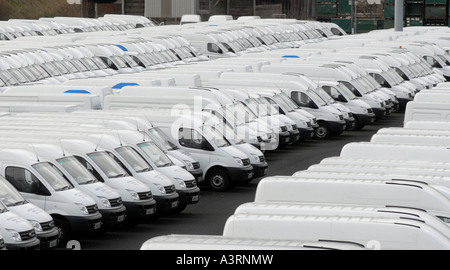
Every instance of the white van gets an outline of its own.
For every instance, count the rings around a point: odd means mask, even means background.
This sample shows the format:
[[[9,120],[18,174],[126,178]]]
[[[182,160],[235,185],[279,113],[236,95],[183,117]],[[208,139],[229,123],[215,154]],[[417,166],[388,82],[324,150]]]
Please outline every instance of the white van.
[[[416,220],[410,220],[391,218],[319,216],[286,215],[278,214],[270,215],[268,214],[236,214],[229,217],[225,225],[223,236],[228,237],[250,237],[260,239],[264,239],[271,238],[289,240],[296,240],[305,239],[306,241],[331,240],[356,242],[365,246],[383,250],[446,250],[450,249],[450,240],[439,231],[428,225]]]
[[[152,123],[176,141],[178,147],[191,153],[194,158],[199,161],[203,174],[203,180],[213,191],[223,191],[228,189],[233,185],[245,183],[253,178],[253,170],[248,156],[229,143],[229,142],[215,127],[206,125],[190,117],[185,116],[151,115],[147,114],[147,116]]]
[[[164,113],[182,111],[198,111],[207,110],[219,115],[236,129],[238,135],[249,143],[254,145],[261,149],[268,150],[275,150],[278,146],[278,139],[273,130],[261,121],[249,121],[245,114],[237,113],[241,106],[233,101],[230,97],[216,89],[193,88],[158,88],[124,87],[120,95],[111,95],[105,98],[105,110],[113,110],[129,108],[151,108],[156,111]],[[259,135],[262,140],[257,140]]]
[[[97,232],[102,228],[102,217],[98,210],[98,206],[90,196],[78,190],[51,167],[51,162],[47,160],[38,158],[35,153],[22,149],[12,149],[2,148],[0,151],[0,157],[2,170],[1,174],[29,201],[49,213],[53,218],[60,231],[60,245],[64,245],[74,236],[78,237]]]
[[[343,114],[334,108],[329,106],[313,90],[305,90],[306,87],[302,84],[292,81],[282,81],[280,77],[279,80],[270,79],[270,73],[265,81],[264,79],[265,73],[258,73],[254,80],[250,79],[254,77],[249,74],[248,79],[244,80],[239,79],[235,80],[222,79],[209,81],[209,85],[215,87],[235,85],[233,86],[254,87],[259,87],[265,89],[278,89],[286,93],[303,109],[315,116],[319,125],[318,129],[316,131],[316,137],[320,139],[326,139],[333,135],[339,135],[346,129],[346,123]],[[291,95],[291,93],[285,91],[294,91],[295,95]]]
[[[411,121],[438,121],[445,122],[448,120],[450,109],[450,103],[445,102],[442,98],[440,101],[432,102],[424,101],[426,102],[413,101],[408,103],[406,109],[405,108],[404,125],[405,125]],[[418,93],[416,96],[418,95],[423,93]]]
[[[55,145],[64,149],[65,154],[74,156],[80,163],[92,173],[98,181],[104,183],[118,192],[126,208],[127,224],[132,225],[154,216],[156,209],[156,203],[149,188],[141,182],[129,176],[127,172],[104,151],[99,150],[97,145],[84,140],[56,139],[49,138],[48,134],[43,136],[41,131],[28,131],[24,132],[17,130],[10,133],[3,133],[6,137],[5,141],[15,141],[25,143],[36,142],[37,144],[42,143]],[[112,218],[118,218],[113,216]]]
[[[2,93],[8,95],[12,95],[17,94],[22,95],[45,94],[51,95],[52,94],[79,94],[81,95],[86,94],[90,94],[99,96],[100,100],[100,105],[102,109],[103,105],[103,101],[105,96],[113,94],[112,88],[107,86],[86,86],[82,87],[70,84],[67,82],[62,85],[36,85],[18,86],[6,88]]]
[[[75,157],[66,154],[62,148],[55,145],[39,143],[35,143],[30,139],[26,142],[20,140],[15,137],[10,139],[2,139],[1,147],[9,147],[19,149],[23,149],[35,152],[37,156],[48,159],[51,163],[52,168],[57,171],[77,189],[85,193],[95,200],[99,211],[102,216],[102,230],[105,231],[122,227],[126,217],[126,209],[123,204],[119,193],[110,187],[100,182],[84,167],[78,161]]]
[[[55,225],[53,218],[46,212],[40,208],[26,200],[4,177],[0,177],[0,204],[5,205],[8,210],[25,219],[32,225],[40,242],[40,249],[45,250],[55,248],[58,244],[60,235],[58,229]]]
[[[440,132],[445,132],[450,129],[450,122],[447,122],[445,119],[441,121],[409,121],[404,124],[404,128],[407,129],[422,130],[426,131],[427,130],[432,130],[433,132],[442,131]]]
[[[25,102],[23,101],[31,102],[44,103],[59,104],[63,104],[76,105],[80,109],[102,109],[102,101],[98,95],[88,94],[81,94],[83,95],[73,93],[57,94],[41,94],[38,93],[34,94],[0,94],[0,102]]]
[[[179,201],[179,196],[171,179],[153,169],[148,162],[135,148],[135,147],[121,141],[120,132],[122,131],[117,131],[116,135],[111,135],[110,130],[105,130],[99,133],[95,132],[83,132],[83,128],[70,125],[64,127],[64,131],[60,131],[57,126],[45,125],[37,126],[30,126],[29,133],[34,132],[39,132],[43,133],[43,138],[52,139],[55,141],[65,139],[79,139],[90,142],[103,150],[115,160],[126,171],[125,175],[130,175],[146,185],[150,189],[156,204],[157,210],[161,213],[167,213],[172,212],[177,208]],[[28,131],[17,128],[14,130],[24,132]],[[8,126],[13,130],[16,126]]]
[[[288,240],[266,239],[258,239],[247,237],[240,238],[236,237],[228,237],[216,235],[188,235],[173,234],[169,235],[157,236],[147,240],[141,246],[140,250],[365,250],[365,247],[357,243],[333,241],[326,241],[322,240],[318,241],[304,241]]]
[[[320,178],[298,175],[300,176],[276,177],[268,177],[260,181],[255,196],[255,202],[297,202],[313,204],[338,204],[368,206],[385,206],[408,207],[421,209],[426,211],[434,216],[446,221],[450,213],[448,208],[450,201],[439,191],[423,182],[403,180],[386,180],[354,179],[348,180],[344,178]],[[355,188],[359,192],[354,192]]]
[[[439,231],[448,237],[450,237],[450,227],[440,219],[430,214],[423,210],[404,207],[386,206],[372,206],[329,204],[316,204],[292,202],[248,202],[237,207],[234,214],[269,214],[274,215],[278,214],[287,215],[324,216],[336,216],[359,217],[375,217],[394,218],[415,219],[420,220]]]
[[[323,80],[317,82],[318,86],[326,92],[337,102],[347,107],[352,113],[355,120],[355,129],[361,129],[368,124],[374,123],[375,119],[375,115],[372,109],[368,103],[362,100],[358,99],[356,95],[349,89],[343,84],[338,82],[332,81],[327,81]]]
[[[0,232],[3,237],[4,244],[8,250],[36,250],[40,249],[40,242],[36,235],[34,228],[27,220],[20,216],[8,210],[4,204],[0,202]]]
[[[340,156],[346,158],[362,158],[383,159],[404,160],[428,162],[446,162],[449,160],[447,147],[437,146],[410,145],[402,144],[372,143],[366,142],[359,142],[357,143],[349,143],[344,146],[341,151]]]
[[[264,66],[262,72],[265,73],[293,73],[300,74],[313,80],[329,80],[341,82],[355,94],[359,98],[368,103],[372,108],[376,116],[376,121],[382,118],[389,113],[387,108],[390,103],[390,98],[383,94],[366,89],[358,80],[347,73],[333,66],[318,67],[313,65],[309,66],[303,65],[297,65],[280,64],[274,65]]]

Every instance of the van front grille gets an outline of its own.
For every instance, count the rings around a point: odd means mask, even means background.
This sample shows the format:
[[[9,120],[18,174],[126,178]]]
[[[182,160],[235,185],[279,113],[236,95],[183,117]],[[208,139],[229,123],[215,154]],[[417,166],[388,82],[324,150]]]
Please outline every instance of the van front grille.
[[[21,232],[19,233],[22,240],[22,241],[26,241],[32,239],[36,237],[36,233],[35,233],[34,229],[32,230]]]
[[[88,206],[86,207],[88,211],[89,214],[93,214],[98,212],[98,207],[95,203],[95,205]]]
[[[149,192],[144,192],[138,193],[139,199],[142,200],[147,200],[152,199],[152,194],[149,190]]]

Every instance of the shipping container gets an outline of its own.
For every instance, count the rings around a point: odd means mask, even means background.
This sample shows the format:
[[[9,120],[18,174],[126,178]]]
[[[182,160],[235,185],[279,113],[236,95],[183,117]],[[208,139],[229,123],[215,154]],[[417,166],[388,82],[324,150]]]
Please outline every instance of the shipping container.
[[[339,0],[338,5],[338,17],[347,16],[351,15],[351,9],[350,0]]]
[[[369,32],[373,30],[382,29],[384,28],[383,20],[371,19],[358,19],[356,23],[357,27],[356,32],[359,33],[364,33]]]
[[[412,26],[423,26],[423,17],[406,17],[406,25],[407,27]]]
[[[352,28],[351,19],[331,18],[331,22],[336,24],[340,27],[347,33],[351,33]]]
[[[424,18],[427,20],[431,19],[435,19],[446,20],[447,16],[447,7],[444,5],[440,6],[436,5],[426,5],[425,8],[425,14]]]
[[[333,18],[337,16],[337,4],[335,3],[319,3],[321,4],[317,4],[316,9],[317,18],[319,19],[324,18]]]

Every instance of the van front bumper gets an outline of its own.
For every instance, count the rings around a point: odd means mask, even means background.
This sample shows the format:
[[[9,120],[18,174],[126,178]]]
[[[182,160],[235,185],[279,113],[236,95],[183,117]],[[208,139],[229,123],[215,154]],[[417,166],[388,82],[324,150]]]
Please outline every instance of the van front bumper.
[[[227,168],[230,179],[230,182],[236,185],[248,183],[249,180],[253,179],[254,172],[253,171],[253,167],[251,166],[248,166],[240,168],[235,167],[231,167]]]
[[[188,172],[193,175],[194,179],[195,179],[197,184],[203,181],[203,171],[200,169],[197,169],[193,170],[189,170]]]
[[[40,242],[40,249],[43,250],[51,249],[56,248],[59,242],[59,232],[56,226],[51,229],[46,231],[40,232],[36,234]]]
[[[346,122],[344,121],[329,121],[327,122],[329,127],[330,131],[331,134],[336,135],[340,134],[345,130],[346,126]]]
[[[126,207],[122,205],[121,207],[103,209],[99,209],[99,211],[102,215],[103,226],[104,226],[106,230],[110,229],[111,228],[116,228],[120,227],[124,224],[127,214],[126,210],[127,211]]]
[[[301,136],[299,130],[297,129],[295,130],[293,130],[289,131],[290,135],[290,141],[292,144],[296,143],[300,140]]]
[[[73,234],[76,235],[81,236],[90,235],[100,231],[102,228],[103,224],[102,220],[102,216],[99,212],[96,214],[84,216],[66,216],[67,220],[68,220]]]
[[[265,162],[261,164],[252,164],[253,170],[253,179],[259,178],[265,176],[267,174],[268,168],[268,164],[269,163]]]
[[[375,119],[376,121],[381,119],[386,116],[386,109],[384,108],[372,108],[373,111],[375,115]]]
[[[143,219],[147,218],[152,217],[155,215],[156,211],[156,201],[153,199],[150,200],[136,201],[129,202],[127,201],[122,202],[126,208],[126,212],[127,218],[134,219]]]
[[[357,124],[361,125],[364,125],[371,124],[375,122],[375,114],[355,114],[355,115],[357,118],[359,123]]]
[[[173,212],[177,209],[179,202],[179,194],[176,192],[172,192],[174,193],[163,195],[157,195],[152,197],[156,200],[156,205],[157,213],[163,214],[167,214],[168,213]]]
[[[176,190],[176,191],[179,195],[179,204],[183,205],[190,204],[195,204],[199,202],[200,189],[199,187],[195,187],[193,188],[186,189],[180,190]]]
[[[314,138],[315,133],[315,129],[314,128],[306,129],[300,128],[298,129],[300,137],[299,141],[301,141]]]
[[[19,242],[17,243],[5,243],[7,251],[8,250],[39,250],[40,248],[40,243],[39,239],[35,238],[32,240]]]

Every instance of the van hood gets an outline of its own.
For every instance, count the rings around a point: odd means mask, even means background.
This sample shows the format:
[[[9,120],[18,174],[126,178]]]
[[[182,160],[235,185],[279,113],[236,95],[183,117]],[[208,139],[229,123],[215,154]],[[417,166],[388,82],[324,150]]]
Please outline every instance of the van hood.
[[[25,219],[23,217],[19,216],[14,213],[10,211],[8,211],[8,212],[0,214],[0,224],[2,224],[2,228],[8,229],[12,229],[18,232],[28,231],[32,229],[34,233],[34,229],[33,226]],[[10,235],[3,235],[3,237],[7,237]]]
[[[152,184],[159,184],[163,186],[169,186],[173,184],[171,180],[166,176],[159,172],[159,167],[157,172],[156,170],[155,170],[147,172],[138,173],[135,177],[140,181],[149,185]]]
[[[130,176],[126,176],[128,177],[113,178],[109,179],[108,182],[108,186],[109,186],[115,189],[122,190],[132,190],[138,192],[148,192],[150,191],[149,187],[135,178]]]
[[[182,168],[178,166],[171,166],[169,167],[162,167],[158,168],[158,172],[159,171],[165,175],[172,176],[172,178],[176,178],[186,181],[194,180],[194,176]]]
[[[242,144],[234,145],[236,148],[246,154],[250,159],[251,164],[260,164],[259,157],[264,155],[260,150],[253,146],[247,143]]]
[[[219,148],[231,156],[234,157],[242,159],[246,159],[249,158],[245,153],[233,146],[229,146],[225,147]]]
[[[31,203],[27,203],[25,204],[9,207],[8,208],[9,210],[14,213],[29,220],[34,220],[40,223],[44,223],[53,220],[51,216],[45,211],[37,206]]]
[[[120,195],[116,190],[115,190],[103,183],[99,182],[96,183],[83,185],[80,186],[82,187],[89,191],[93,194],[98,197],[104,197],[108,199],[115,199],[121,196]]]
[[[97,204],[96,203],[90,196],[85,193],[81,191],[76,188],[72,188],[74,189],[66,190],[57,192],[62,196],[69,199],[70,200],[74,203],[85,205],[85,206]]]

